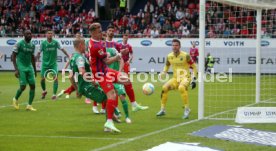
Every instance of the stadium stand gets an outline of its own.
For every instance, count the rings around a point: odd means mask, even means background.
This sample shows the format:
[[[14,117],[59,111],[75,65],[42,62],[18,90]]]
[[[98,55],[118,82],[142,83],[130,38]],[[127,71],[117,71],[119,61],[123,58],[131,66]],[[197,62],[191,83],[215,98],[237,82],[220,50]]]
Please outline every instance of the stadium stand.
[[[106,8],[100,11],[105,11],[106,16],[99,20],[95,14],[95,0],[74,0],[70,1],[62,0],[4,0],[0,2],[0,36],[3,37],[7,36],[14,37],[21,34],[24,29],[31,29],[35,36],[39,37],[43,36],[44,31],[51,28],[60,37],[72,37],[76,32],[80,32],[84,35],[88,36],[88,25],[96,20],[100,21],[105,29],[109,24],[113,24],[116,28],[115,33],[118,37],[125,33],[129,33],[133,37],[170,38],[174,37],[181,38],[193,38],[198,37],[198,32],[199,22],[198,18],[199,14],[199,0],[141,0],[137,1],[131,10],[122,11],[119,0],[109,0],[105,1]],[[225,5],[220,5],[215,2],[207,2],[206,7],[207,16],[206,21],[206,37],[211,38],[254,38],[256,31],[256,22],[253,16],[257,16],[255,11],[244,11],[244,8],[232,7]],[[272,10],[264,13],[263,17],[264,21],[262,23],[265,28],[262,28],[263,37],[276,38],[276,11]]]

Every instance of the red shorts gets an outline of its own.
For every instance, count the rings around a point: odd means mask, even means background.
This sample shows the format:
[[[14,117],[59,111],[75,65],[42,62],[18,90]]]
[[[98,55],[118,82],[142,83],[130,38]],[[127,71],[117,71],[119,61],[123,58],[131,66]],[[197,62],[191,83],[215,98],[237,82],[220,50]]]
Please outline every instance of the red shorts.
[[[125,62],[124,64],[124,68],[123,69],[125,73],[129,74],[130,70],[130,66],[129,63]]]
[[[110,90],[114,89],[113,83],[117,83],[118,81],[118,79],[120,72],[117,71],[112,69],[108,68],[108,70],[106,74],[105,75],[97,76],[94,75],[95,80],[97,81],[105,93],[108,93]]]

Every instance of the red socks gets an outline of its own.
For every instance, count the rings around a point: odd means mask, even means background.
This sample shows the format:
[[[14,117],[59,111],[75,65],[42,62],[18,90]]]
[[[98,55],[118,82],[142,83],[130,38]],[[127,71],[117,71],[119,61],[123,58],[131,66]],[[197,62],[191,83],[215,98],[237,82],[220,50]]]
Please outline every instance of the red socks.
[[[73,85],[72,85],[63,92],[66,93],[70,95],[74,90],[75,92],[75,89]]]
[[[116,100],[114,100],[108,99],[106,105],[106,106],[107,119],[112,119],[113,118],[114,110],[116,106]]]
[[[129,85],[124,85],[125,87],[126,92],[129,98],[130,102],[134,102],[135,100],[135,96],[134,91],[132,85],[133,84],[127,84]]]

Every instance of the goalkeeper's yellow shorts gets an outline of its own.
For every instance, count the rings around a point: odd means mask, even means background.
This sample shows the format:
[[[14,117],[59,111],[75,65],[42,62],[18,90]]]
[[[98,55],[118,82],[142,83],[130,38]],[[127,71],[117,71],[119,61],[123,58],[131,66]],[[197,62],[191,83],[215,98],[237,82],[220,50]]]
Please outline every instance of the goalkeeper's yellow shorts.
[[[164,86],[169,87],[170,90],[178,89],[179,85],[181,85],[185,87],[186,88],[188,88],[189,84],[190,86],[191,78],[189,77],[184,77],[180,78],[173,78],[171,79],[167,82],[166,83]]]

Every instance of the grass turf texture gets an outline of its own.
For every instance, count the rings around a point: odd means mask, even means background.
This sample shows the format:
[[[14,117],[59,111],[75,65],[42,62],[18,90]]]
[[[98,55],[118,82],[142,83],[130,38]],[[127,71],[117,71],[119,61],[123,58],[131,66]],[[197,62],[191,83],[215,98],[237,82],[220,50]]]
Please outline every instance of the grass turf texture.
[[[108,150],[128,151],[137,150],[144,150],[168,141],[177,142],[199,142],[203,145],[224,150],[264,150],[271,151],[276,149],[272,147],[262,146],[212,139],[196,137],[189,134],[195,131],[213,125],[237,125],[232,121],[203,120],[159,132],[155,132],[181,123],[191,121],[197,119],[197,90],[189,90],[190,106],[192,110],[189,121],[181,119],[183,112],[182,104],[179,92],[173,91],[169,93],[167,107],[167,115],[163,117],[158,118],[154,115],[160,110],[160,95],[162,83],[154,83],[155,87],[155,93],[149,97],[142,94],[142,83],[134,81],[133,85],[135,90],[137,101],[143,105],[149,105],[149,110],[129,113],[133,123],[129,125],[125,123],[115,125],[123,132],[119,134],[109,133],[103,132],[103,125],[105,121],[105,115],[94,115],[91,110],[91,105],[84,104],[84,97],[80,100],[75,97],[75,93],[72,94],[70,99],[61,98],[56,101],[51,101],[52,89],[52,83],[46,83],[48,93],[45,100],[41,100],[40,78],[36,78],[36,94],[33,106],[39,111],[35,112],[29,112],[25,111],[26,104],[28,99],[29,86],[23,93],[19,100],[21,105],[19,111],[14,110],[11,104],[13,98],[18,88],[18,81],[12,72],[1,72],[0,77],[0,151],[34,151],[38,150],[43,151],[86,151],[98,149],[115,143],[126,142],[126,143],[107,149]],[[276,124],[248,124],[243,126],[249,128],[253,128],[261,130],[276,131]],[[69,87],[69,81],[62,83],[60,78],[59,86],[59,90]],[[206,88],[215,86],[215,84],[207,84]],[[215,103],[210,104],[224,105],[220,102]],[[248,77],[248,81],[252,81],[252,77]],[[233,80],[241,77],[234,76]],[[243,88],[247,89],[246,84]],[[234,100],[232,105],[235,106]],[[233,100],[236,96],[232,96]],[[217,109],[213,113],[217,113]]]

